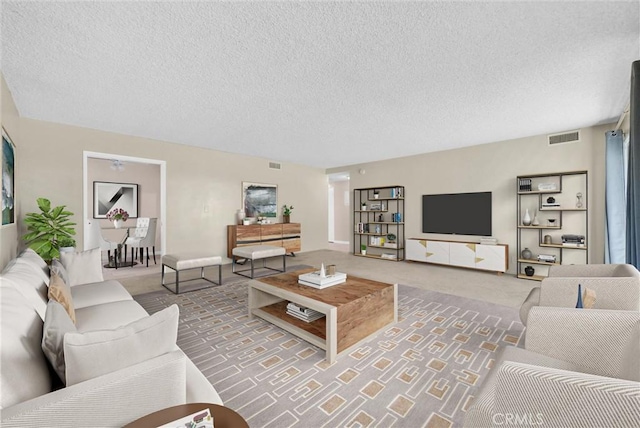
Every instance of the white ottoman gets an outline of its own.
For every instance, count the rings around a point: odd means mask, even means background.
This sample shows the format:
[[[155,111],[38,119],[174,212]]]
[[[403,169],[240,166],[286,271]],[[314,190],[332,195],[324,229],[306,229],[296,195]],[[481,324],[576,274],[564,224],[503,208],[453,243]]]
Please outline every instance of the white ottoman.
[[[189,280],[203,279],[213,284],[221,285],[222,281],[221,276],[221,270],[222,260],[220,256],[213,256],[201,253],[193,252],[192,253],[170,254],[162,256],[162,286],[179,295],[179,271],[198,268],[202,269],[200,278],[194,278]],[[176,274],[175,286],[175,290],[171,290],[165,283],[164,279],[165,275],[165,266],[174,270]],[[218,283],[204,277],[204,267],[218,266]],[[188,291],[194,291],[206,287],[199,287]]]
[[[286,272],[286,252],[284,247],[273,246],[269,245],[255,245],[253,246],[249,246],[237,247],[232,250],[232,269],[233,273],[250,278],[254,278],[254,260],[262,259],[263,261],[262,268],[268,269],[280,272]],[[266,260],[267,258],[282,256],[282,270],[277,269],[266,266]],[[236,270],[237,260],[239,259],[250,260],[251,265],[250,269]],[[251,271],[250,276],[243,273],[243,272]]]

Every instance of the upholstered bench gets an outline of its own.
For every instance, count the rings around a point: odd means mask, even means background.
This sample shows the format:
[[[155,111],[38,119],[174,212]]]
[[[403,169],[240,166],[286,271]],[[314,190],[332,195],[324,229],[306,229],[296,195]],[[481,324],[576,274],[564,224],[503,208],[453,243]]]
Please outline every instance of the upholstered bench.
[[[269,245],[255,245],[253,246],[249,246],[237,247],[232,250],[232,269],[233,273],[250,278],[254,278],[254,260],[263,259],[262,268],[283,272],[286,272],[286,252],[284,247],[273,246]],[[282,270],[277,269],[266,266],[266,260],[267,258],[282,256]],[[238,259],[250,260],[250,269],[237,270]],[[243,273],[243,272],[251,271],[250,276]]]
[[[192,253],[170,254],[162,256],[162,286],[179,295],[179,272],[185,270],[198,268],[202,269],[200,278],[195,278],[183,281],[203,279],[213,284],[220,285],[222,282],[222,273],[221,275],[222,260],[220,256],[213,256],[201,253]],[[175,290],[171,290],[165,283],[165,266],[174,270],[176,275],[175,284]],[[218,266],[218,283],[204,277],[204,267]],[[188,290],[194,291],[205,287]]]

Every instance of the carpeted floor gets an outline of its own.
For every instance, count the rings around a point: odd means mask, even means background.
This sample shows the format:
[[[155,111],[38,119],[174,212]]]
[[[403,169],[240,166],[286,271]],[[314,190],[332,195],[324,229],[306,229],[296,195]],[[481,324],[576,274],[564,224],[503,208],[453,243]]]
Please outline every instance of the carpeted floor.
[[[134,296],[136,300],[151,314],[175,303],[181,308],[178,344],[215,386],[227,406],[237,411],[254,427],[437,427],[462,426],[464,415],[478,386],[487,374],[500,347],[519,344],[523,329],[516,309],[408,286],[399,286],[399,322],[368,339],[350,353],[339,355],[336,364],[326,365],[324,351],[258,318],[250,320],[247,315],[247,280],[241,279],[235,282],[176,296],[166,290]]]

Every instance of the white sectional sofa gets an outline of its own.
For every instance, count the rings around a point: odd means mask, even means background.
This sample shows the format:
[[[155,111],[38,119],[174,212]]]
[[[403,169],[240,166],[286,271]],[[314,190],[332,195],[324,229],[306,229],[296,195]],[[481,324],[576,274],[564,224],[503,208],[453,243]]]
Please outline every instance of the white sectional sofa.
[[[223,404],[218,394],[205,377],[172,341],[168,351],[128,366],[108,371],[109,361],[105,364],[98,361],[85,362],[85,366],[108,372],[66,386],[60,381],[42,350],[43,329],[48,300],[49,267],[33,250],[26,250],[19,256],[10,262],[0,276],[0,327],[1,383],[0,398],[1,426],[121,426],[147,414],[170,406],[192,402]],[[137,303],[118,281],[109,280],[71,286],[71,296],[75,309],[77,336],[81,338],[89,331],[112,331],[130,323],[140,323],[153,318]],[[112,357],[115,363],[125,366],[131,355],[122,351],[119,356]],[[172,308],[174,313],[174,336],[177,330],[176,308]]]

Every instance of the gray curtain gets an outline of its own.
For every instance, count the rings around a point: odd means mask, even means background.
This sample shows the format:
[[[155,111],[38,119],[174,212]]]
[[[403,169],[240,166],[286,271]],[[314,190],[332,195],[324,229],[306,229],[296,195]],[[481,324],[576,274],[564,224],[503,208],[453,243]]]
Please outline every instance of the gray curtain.
[[[629,152],[628,176],[627,197],[627,219],[626,252],[627,263],[629,263],[640,269],[640,60],[632,62],[631,81],[630,106],[630,129]]]
[[[620,130],[615,131],[609,131],[605,133],[606,138],[605,201],[605,263],[626,263],[626,217],[627,213],[626,204],[626,181],[625,152],[623,134]]]

